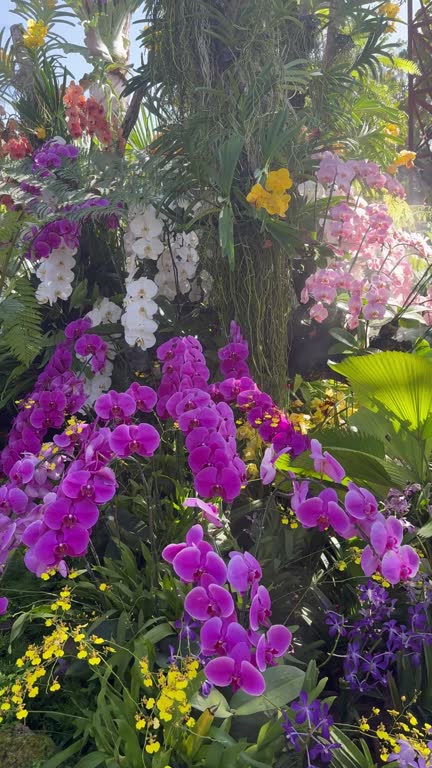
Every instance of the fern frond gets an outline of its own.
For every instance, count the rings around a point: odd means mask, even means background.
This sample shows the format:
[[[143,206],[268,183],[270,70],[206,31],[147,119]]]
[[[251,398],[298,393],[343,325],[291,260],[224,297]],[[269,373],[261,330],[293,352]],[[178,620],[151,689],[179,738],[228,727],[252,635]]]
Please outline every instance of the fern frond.
[[[44,340],[41,330],[41,312],[36,300],[34,290],[28,278],[24,276],[17,279],[9,293],[0,304],[0,349],[10,353],[19,363],[29,366],[44,346]]]

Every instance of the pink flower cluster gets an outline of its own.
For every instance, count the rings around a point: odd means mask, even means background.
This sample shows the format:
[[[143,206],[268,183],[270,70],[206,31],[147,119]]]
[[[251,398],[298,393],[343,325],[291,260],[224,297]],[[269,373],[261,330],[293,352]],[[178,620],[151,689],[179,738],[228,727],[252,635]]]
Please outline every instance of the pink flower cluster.
[[[332,152],[326,151],[321,156],[319,168],[316,175],[318,182],[324,185],[331,185],[345,194],[349,194],[355,180],[374,190],[384,190],[401,198],[405,197],[404,187],[392,176],[382,171],[376,163],[365,160],[343,160]]]
[[[184,338],[175,338],[160,346],[157,351],[157,355],[162,364],[162,380],[158,390],[158,399],[157,412],[162,419],[173,418],[185,436],[185,443],[189,454],[188,458],[189,466],[193,474],[195,489],[200,496],[207,498],[220,497],[227,502],[232,502],[240,493],[242,485],[246,482],[246,466],[237,454],[235,421],[232,409],[223,401],[215,402],[208,384],[209,374],[200,343],[193,337],[189,336]]]
[[[176,574],[183,583],[193,585],[186,596],[184,605],[187,615],[200,622],[200,654],[205,664],[205,673],[208,681],[212,684],[223,687],[231,685],[234,691],[241,689],[251,695],[261,695],[265,689],[265,681],[262,672],[269,666],[273,666],[288,652],[292,637],[291,632],[283,625],[271,625],[271,600],[267,589],[261,585],[262,571],[259,563],[250,553],[231,552],[228,567],[210,544],[204,540],[202,527],[196,524],[188,531],[185,542],[169,545],[162,551],[163,558],[171,564]],[[239,623],[235,605],[236,595],[243,611],[249,605],[249,625],[247,629]]]
[[[356,329],[361,318],[367,321],[383,319],[391,304],[395,309],[413,299],[421,272],[432,263],[432,250],[421,235],[396,229],[384,203],[368,204],[364,199],[353,194],[352,185],[356,178],[374,190],[385,189],[402,197],[403,188],[395,179],[381,172],[376,164],[365,161],[343,161],[335,155],[324,153],[317,175],[318,182],[332,185],[329,194],[330,203],[333,195],[344,192],[347,200],[330,206],[326,219],[322,223],[324,241],[333,249],[336,259],[329,261],[328,266],[319,269],[307,279],[301,295],[301,303],[315,302],[310,306],[310,317],[321,323],[328,317],[330,305],[344,306],[347,313],[346,324],[349,329]],[[417,299],[428,312],[430,302],[421,295]],[[424,267],[418,266],[419,257]]]
[[[314,497],[308,498],[309,488],[309,481],[298,482],[293,480],[293,493],[291,499],[291,506],[303,528],[317,528],[322,531],[332,528],[338,535],[345,539],[356,537],[368,542],[362,553],[361,564],[365,575],[369,576],[377,571],[392,584],[411,579],[418,573],[420,558],[411,546],[402,544],[403,528],[401,521],[394,517],[385,517],[378,509],[378,503],[371,492],[349,481],[343,504],[339,502],[338,493],[332,488],[326,488]],[[345,470],[329,452],[323,450],[318,440],[312,438],[310,455],[313,461],[315,471],[339,484],[345,477]]]

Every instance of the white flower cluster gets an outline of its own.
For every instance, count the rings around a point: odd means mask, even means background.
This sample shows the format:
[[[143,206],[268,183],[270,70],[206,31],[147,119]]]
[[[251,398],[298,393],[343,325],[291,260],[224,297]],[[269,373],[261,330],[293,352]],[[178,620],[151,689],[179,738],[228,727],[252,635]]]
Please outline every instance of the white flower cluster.
[[[92,406],[96,400],[101,394],[110,390],[112,380],[113,362],[115,355],[115,349],[112,343],[108,342],[107,358],[103,370],[86,379],[84,387],[87,398],[86,405]],[[122,309],[107,298],[103,298],[100,302],[97,303],[91,311],[86,314],[92,320],[93,327],[109,323],[116,323],[120,318]]]
[[[59,299],[65,300],[72,294],[72,285],[74,278],[74,274],[73,269],[76,263],[74,256],[77,251],[70,248],[63,243],[58,249],[53,250],[49,256],[43,259],[36,271],[36,275],[41,281],[36,291],[36,299],[40,304],[50,303],[51,305]]]
[[[196,275],[199,258],[197,250],[199,236],[194,232],[179,234],[168,242],[164,242],[164,222],[150,205],[144,210],[132,212],[124,239],[127,258],[127,268],[129,275],[127,281],[127,296],[125,302],[125,313],[122,318],[126,340],[130,345],[137,344],[146,350],[155,343],[154,331],[158,327],[152,316],[157,312],[157,306],[153,299],[158,294],[172,301],[180,294],[188,294],[191,301],[198,301],[210,288],[211,277],[207,272],[201,272],[199,284]],[[133,278],[139,266],[146,259],[155,261],[157,269],[154,281],[144,278],[134,282]]]
[[[143,277],[136,280],[130,279],[127,282],[127,293],[124,303],[125,311],[121,319],[123,325],[125,330],[125,340],[131,346],[137,345],[144,350],[152,347],[157,342],[154,334],[158,327],[153,317],[157,311],[158,307],[156,303],[153,299],[157,292],[157,286],[152,280]]]

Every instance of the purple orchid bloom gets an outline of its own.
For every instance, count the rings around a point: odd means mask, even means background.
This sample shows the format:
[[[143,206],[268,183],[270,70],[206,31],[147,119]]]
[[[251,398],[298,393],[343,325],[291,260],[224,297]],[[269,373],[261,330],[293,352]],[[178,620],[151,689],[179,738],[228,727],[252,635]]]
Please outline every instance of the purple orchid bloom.
[[[276,474],[276,469],[275,464],[276,454],[273,445],[269,445],[266,449],[263,456],[260,467],[260,478],[264,486],[270,484],[274,481]]]
[[[124,420],[135,413],[136,409],[136,402],[132,396],[126,393],[120,393],[112,390],[107,393],[102,395],[95,401],[94,408],[98,416],[105,421],[114,420]]]
[[[137,382],[133,382],[125,393],[133,398],[135,402],[137,410],[148,413],[152,411],[156,404],[157,400],[156,392],[150,387],[143,385],[141,385]]]
[[[54,567],[67,556],[78,557],[85,554],[89,541],[89,531],[81,525],[74,525],[73,527],[58,531],[50,530],[46,530],[29,550],[26,554],[25,559],[26,564],[29,569],[39,575],[50,568]]]
[[[291,704],[291,709],[296,712],[295,721],[298,724],[309,723],[314,723],[320,711],[320,706],[318,701],[313,701],[308,704],[308,694],[304,691],[302,691],[299,696],[299,700]]]
[[[204,623],[201,630],[200,637],[201,653],[205,656],[224,656],[228,654],[234,646],[241,642],[248,644],[249,640],[247,630],[235,621],[224,621],[220,618],[215,616]]]
[[[305,528],[318,527],[320,531],[324,531],[331,526],[340,535],[345,537],[351,535],[351,525],[348,517],[345,512],[337,503],[338,499],[335,489],[325,489],[317,497],[308,499],[304,502],[300,503],[296,511],[298,519]]]
[[[0,615],[4,615],[7,612],[8,608],[8,604],[9,602],[7,598],[5,597],[0,597]]]
[[[0,512],[7,513],[13,512],[16,514],[22,514],[25,510],[29,501],[28,497],[24,491],[18,488],[8,485],[4,485],[0,487]]]
[[[258,561],[250,553],[231,552],[229,556],[230,560],[228,567],[227,576],[230,586],[235,590],[241,594],[245,595],[250,587],[251,587],[262,578],[262,570]]]
[[[162,550],[162,556],[165,561],[172,564],[177,554],[187,547],[197,546],[200,543],[204,543],[208,552],[212,549],[210,545],[203,541],[204,532],[201,525],[198,524],[191,527],[187,533],[185,542],[169,544]]]
[[[227,618],[233,614],[234,610],[234,603],[231,594],[225,589],[217,584],[211,583],[207,586],[207,589],[201,586],[194,587],[186,596],[184,605],[185,609],[192,617],[201,621],[206,621],[215,616]]]
[[[88,330],[92,327],[92,322],[89,317],[85,317],[71,322],[66,326],[64,333],[66,338],[75,341],[79,338]]]
[[[382,576],[392,584],[396,584],[400,581],[405,581],[414,577],[417,573],[419,568],[420,560],[419,556],[412,547],[408,545],[403,545],[398,551],[392,550],[386,552],[382,559],[381,570]]]
[[[206,666],[204,671],[208,680],[215,685],[225,687],[231,684],[234,691],[241,689],[250,695],[257,696],[261,695],[265,690],[265,681],[260,671],[253,666],[251,662],[251,655],[248,644],[241,642],[232,648],[229,655],[211,660]]]
[[[189,547],[187,546],[177,553],[172,563],[175,572],[183,582],[204,585],[211,583],[222,585],[226,582],[227,569],[223,560],[215,553],[207,542],[201,541],[196,545]]]
[[[401,521],[391,516],[390,518],[375,522],[371,527],[370,532],[370,540],[371,544],[366,546],[362,553],[361,562],[361,566],[366,576],[370,576],[380,568],[381,560],[386,552],[390,550],[398,550],[403,538],[403,526]]]
[[[34,474],[35,468],[35,464],[36,460],[32,460],[28,458],[24,458],[19,460],[14,464],[9,473],[9,476],[12,482],[16,484],[25,484],[29,483],[32,479]]]
[[[153,426],[148,424],[128,425],[124,424],[119,426],[114,429],[110,437],[110,446],[113,452],[118,456],[124,459],[137,452],[140,456],[148,457],[153,455],[158,448],[160,443],[160,437],[158,432]]]
[[[376,500],[372,493],[366,489],[359,487],[351,481],[348,485],[349,490],[345,497],[345,507],[348,514],[357,519],[362,520],[373,520],[377,517],[378,511],[378,505]]]
[[[43,521],[47,527],[53,530],[58,530],[66,528],[70,528],[78,524],[86,528],[92,528],[98,520],[99,512],[97,505],[88,499],[84,499],[75,502],[67,498],[60,498],[46,506]]]
[[[230,467],[207,467],[201,470],[195,477],[195,488],[200,495],[208,498],[215,497],[220,497],[228,503],[232,502],[239,494],[241,489],[241,480],[237,471]]]
[[[90,363],[91,368],[94,373],[100,372],[105,367],[106,359],[106,355],[108,348],[107,344],[102,338],[95,334],[85,334],[76,341],[74,348],[76,355]]]
[[[81,469],[74,471],[69,471],[62,481],[62,491],[68,498],[75,499],[88,499],[100,504],[107,503],[115,494],[117,484],[114,473],[110,468],[105,467],[94,472]]]
[[[207,407],[201,407],[190,410],[186,410],[178,419],[179,426],[182,432],[188,435],[190,431],[199,427],[204,427],[208,429],[215,429],[219,422],[219,417],[215,408]]]
[[[306,500],[309,490],[309,481],[300,481],[293,480],[292,484],[293,486],[293,493],[291,497],[291,509],[296,513],[301,503],[302,504]]]
[[[259,670],[264,671],[267,666],[276,666],[275,659],[285,655],[291,643],[292,638],[292,634],[284,625],[273,625],[268,630],[266,634],[261,635],[256,647],[256,663]]]
[[[312,438],[310,455],[314,462],[314,470],[322,475],[326,475],[331,479],[338,483],[340,483],[346,474],[344,469],[336,459],[327,451],[322,452],[322,446],[318,440]]]
[[[215,527],[219,528],[224,527],[219,517],[219,511],[216,505],[207,503],[196,497],[186,499],[183,503],[183,506],[188,508],[193,507],[197,507],[202,511],[202,515],[208,522],[212,523]]]
[[[258,586],[252,600],[249,614],[250,618],[250,626],[252,630],[257,631],[260,625],[269,627],[270,623],[269,619],[272,613],[271,610],[271,599],[268,590],[263,586]]]

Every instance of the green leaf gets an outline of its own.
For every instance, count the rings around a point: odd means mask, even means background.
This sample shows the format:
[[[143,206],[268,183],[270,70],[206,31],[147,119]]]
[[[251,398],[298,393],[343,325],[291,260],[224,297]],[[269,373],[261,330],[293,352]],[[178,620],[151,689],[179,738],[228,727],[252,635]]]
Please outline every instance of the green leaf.
[[[231,203],[227,202],[222,209],[219,216],[219,225],[218,223],[220,245],[224,256],[228,257],[229,266],[232,271],[234,268],[234,218]]]
[[[411,354],[400,352],[389,351],[376,354],[349,358],[338,364],[329,364],[332,369],[347,377],[359,401],[371,410],[384,409],[393,416],[409,431],[416,431],[419,437],[428,437],[432,427],[432,363],[426,358]]]
[[[75,768],[97,768],[103,764],[108,756],[106,754],[99,752],[93,752],[89,754],[84,757],[76,764]]]
[[[338,341],[349,347],[353,349],[358,349],[358,342],[354,336],[344,329],[340,328],[334,328],[329,330],[329,334]]]
[[[218,689],[213,688],[207,697],[203,697],[200,693],[196,693],[191,700],[191,705],[196,709],[200,711],[204,711],[208,709],[211,709],[216,718],[224,718],[232,717],[233,713],[230,708],[226,699]]]
[[[75,742],[67,748],[58,753],[51,758],[44,762],[44,768],[60,768],[74,755],[81,750],[82,746],[82,741],[80,740]]]
[[[278,666],[267,669],[264,673],[264,677],[266,682],[266,691],[262,696],[254,697],[247,694],[242,691],[238,691],[233,697],[230,702],[230,707],[234,712],[234,716],[245,716],[268,710],[280,708],[290,702],[298,696],[302,688],[304,677],[304,672],[292,666]]]
[[[432,521],[429,521],[429,522],[422,526],[416,533],[416,535],[426,539],[432,537]]]

